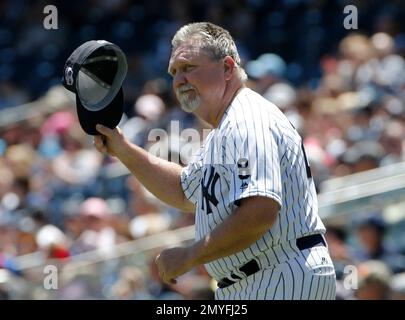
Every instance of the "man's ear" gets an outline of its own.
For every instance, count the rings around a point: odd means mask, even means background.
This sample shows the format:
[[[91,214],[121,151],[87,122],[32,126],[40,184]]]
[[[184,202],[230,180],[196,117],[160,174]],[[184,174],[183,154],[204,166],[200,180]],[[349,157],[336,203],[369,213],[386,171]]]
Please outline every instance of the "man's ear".
[[[224,59],[224,71],[225,79],[226,81],[230,80],[234,72],[235,64],[235,62],[232,57],[228,56],[227,55]]]

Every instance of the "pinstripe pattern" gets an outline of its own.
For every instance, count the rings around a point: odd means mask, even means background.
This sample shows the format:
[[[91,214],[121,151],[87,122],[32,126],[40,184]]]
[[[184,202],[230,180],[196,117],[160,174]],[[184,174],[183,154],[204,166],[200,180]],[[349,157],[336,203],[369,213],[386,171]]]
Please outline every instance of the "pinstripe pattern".
[[[328,257],[328,250],[324,247],[319,247],[315,249],[304,250],[303,254],[295,257],[283,263],[270,266],[232,285],[222,289],[217,289],[216,294],[216,299],[223,300],[233,300],[237,299],[250,300],[334,300],[336,291],[336,280],[333,266],[331,260],[327,258],[327,262],[319,265],[319,256]]]
[[[301,236],[318,233],[324,234],[325,228],[317,213],[318,207],[316,193],[313,181],[307,175],[307,168],[303,151],[301,137],[278,108],[258,94],[245,87],[237,95],[225,113],[218,127],[210,132],[203,146],[188,166],[183,169],[181,175],[181,183],[186,197],[196,205],[196,240],[200,239],[210,232],[235,210],[240,199],[259,195],[272,198],[280,204],[281,208],[273,227],[260,239],[241,252],[211,262],[206,265],[207,271],[217,280],[230,276],[233,272],[239,276],[245,276],[240,274],[237,268],[255,257],[263,269],[273,265],[285,265],[288,260],[288,267],[281,274],[278,267],[268,274],[255,276],[255,281],[243,279],[237,284],[238,292],[221,290],[218,294],[218,298],[252,298],[265,299],[274,297],[292,299],[311,295],[322,297],[333,291],[331,285],[325,280],[303,276],[305,283],[301,281],[298,275],[306,275],[305,266],[296,262],[301,260],[297,247],[292,249],[291,243]],[[241,176],[237,163],[242,159],[247,159],[249,174]],[[274,281],[287,288],[281,291],[275,289]],[[320,263],[314,251],[312,264]],[[245,292],[246,287],[256,290],[254,294],[250,291]],[[274,284],[269,288],[270,281]]]

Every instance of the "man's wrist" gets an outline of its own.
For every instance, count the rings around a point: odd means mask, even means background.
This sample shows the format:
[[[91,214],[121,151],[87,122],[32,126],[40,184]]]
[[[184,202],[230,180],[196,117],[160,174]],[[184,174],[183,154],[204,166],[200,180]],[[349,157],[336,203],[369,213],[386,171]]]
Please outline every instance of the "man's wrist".
[[[196,266],[200,265],[204,263],[204,261],[202,261],[201,252],[201,241],[199,241],[194,243],[188,247],[188,258],[192,268]]]
[[[119,160],[125,164],[127,162],[131,163],[133,160],[133,156],[130,151],[133,147],[133,145],[127,139],[123,138],[122,145],[119,152],[116,155],[116,156]]]

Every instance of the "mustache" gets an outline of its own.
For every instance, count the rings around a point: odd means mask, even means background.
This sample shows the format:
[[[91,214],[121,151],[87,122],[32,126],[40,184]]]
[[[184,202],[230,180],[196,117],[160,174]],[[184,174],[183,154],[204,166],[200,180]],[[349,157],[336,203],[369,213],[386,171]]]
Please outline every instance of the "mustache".
[[[190,84],[186,84],[181,86],[176,89],[176,94],[179,95],[180,95],[189,90],[195,90],[195,87]]]

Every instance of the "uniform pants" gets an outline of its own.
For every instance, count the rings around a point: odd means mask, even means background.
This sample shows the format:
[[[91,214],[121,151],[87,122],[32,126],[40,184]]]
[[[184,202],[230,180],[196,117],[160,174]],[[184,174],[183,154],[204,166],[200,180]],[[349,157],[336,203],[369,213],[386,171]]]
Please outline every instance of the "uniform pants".
[[[322,246],[316,246],[311,248],[303,250],[295,250],[295,254],[290,255],[288,259],[280,263],[272,264],[265,267],[259,271],[231,285],[221,289],[217,289],[215,294],[216,300],[324,300],[331,300],[335,299],[336,285],[336,279],[334,267],[326,247]]]

